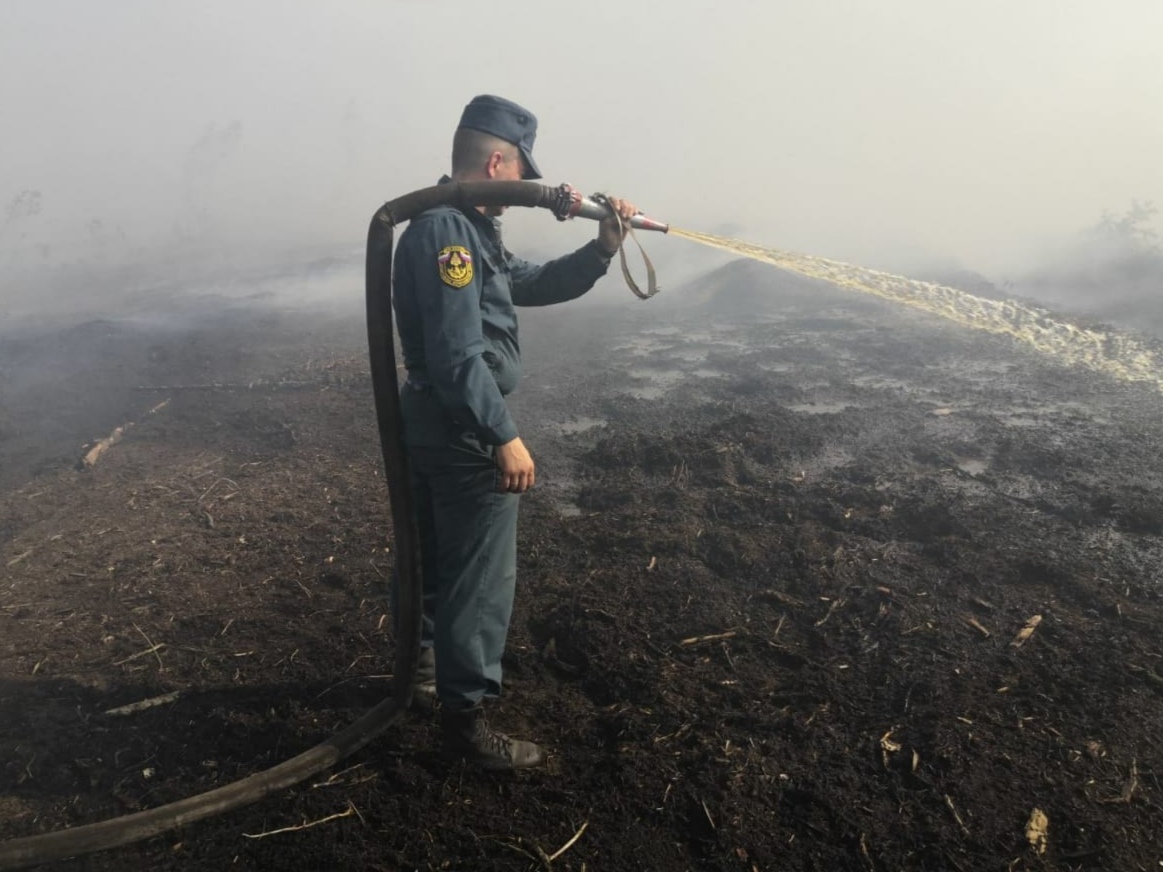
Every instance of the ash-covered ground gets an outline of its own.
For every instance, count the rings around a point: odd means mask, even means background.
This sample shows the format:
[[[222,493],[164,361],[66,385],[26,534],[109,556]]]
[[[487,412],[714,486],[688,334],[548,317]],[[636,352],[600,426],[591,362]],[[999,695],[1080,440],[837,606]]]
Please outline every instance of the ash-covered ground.
[[[539,487],[523,501],[519,590],[498,723],[552,748],[548,770],[516,778],[480,775],[437,756],[435,725],[414,716],[332,772],[245,809],[127,848],[57,865],[56,869],[611,869],[804,870],[1156,869],[1163,860],[1163,646],[1158,635],[1163,604],[1163,397],[1155,390],[1064,367],[1010,341],[754,264],[734,262],[697,283],[646,302],[581,303],[521,313],[526,377],[511,405],[539,466]],[[0,840],[106,819],[207,790],[281,761],[345,726],[387,693],[394,648],[384,589],[393,555],[359,305],[292,307],[254,296],[182,298],[141,299],[130,316],[6,325],[0,345]],[[91,468],[79,467],[87,444],[133,422]],[[175,691],[174,701],[125,716],[108,710]],[[1036,808],[1048,821],[1044,842],[1026,830]]]

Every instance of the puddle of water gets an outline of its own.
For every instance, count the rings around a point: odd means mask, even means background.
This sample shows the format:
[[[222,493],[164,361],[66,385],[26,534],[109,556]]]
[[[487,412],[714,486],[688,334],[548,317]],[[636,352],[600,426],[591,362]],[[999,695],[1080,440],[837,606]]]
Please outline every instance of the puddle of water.
[[[1037,426],[1039,422],[1038,415],[1043,414],[1040,410],[1023,406],[1015,406],[995,415],[998,421],[1008,426],[1025,428]]]
[[[802,391],[805,392],[816,390],[827,391],[833,387],[833,382],[829,379],[818,379],[806,380],[795,385]]]
[[[660,386],[651,386],[647,387],[637,387],[624,390],[623,393],[638,399],[651,400],[659,399],[666,393],[669,388]]]
[[[683,372],[673,369],[656,369],[645,367],[626,370],[626,374],[632,378],[651,382],[646,385],[635,385],[624,388],[620,392],[639,399],[652,400],[661,398],[668,390],[682,381],[686,377]]]
[[[980,459],[967,458],[958,461],[957,466],[960,470],[968,474],[975,476],[981,475],[987,471],[989,467],[988,461]]]
[[[626,375],[635,379],[644,379],[663,384],[672,384],[681,380],[684,376],[683,372],[675,368],[635,367],[626,370]]]
[[[604,427],[608,425],[607,419],[586,417],[576,417],[566,422],[558,422],[553,425],[560,432],[565,435],[572,435],[582,433],[595,428]]]
[[[808,402],[806,403],[791,404],[785,407],[792,412],[811,414],[833,414],[841,412],[851,408],[856,408],[853,404],[841,402]]]
[[[1013,414],[999,416],[1000,422],[1008,426],[1023,428],[1034,427],[1039,423],[1037,419],[1026,415]]]
[[[1057,419],[1067,418],[1075,421],[1081,418],[1101,427],[1112,424],[1111,416],[1105,415],[1081,402],[1073,401],[1064,401],[1035,407],[1026,405],[1011,407],[997,416],[997,420],[1009,426],[1026,428],[1038,426],[1049,426]]]
[[[560,471],[553,476],[552,482],[544,486],[544,493],[548,496],[553,507],[563,518],[576,518],[585,514],[582,509],[575,501],[578,491],[578,482],[574,476],[565,471]],[[600,419],[578,418],[577,421],[597,421]]]
[[[901,390],[905,389],[909,387],[909,382],[877,375],[860,375],[852,378],[852,383],[859,387],[880,388],[889,388]]]
[[[672,343],[655,339],[638,339],[628,343],[623,343],[612,347],[611,352],[627,352],[635,356],[646,356],[672,348]]]
[[[703,331],[687,334],[683,337],[685,342],[722,348],[750,348],[751,344],[743,340],[729,337],[737,335],[738,330],[734,328],[716,328],[712,331]]]
[[[708,352],[706,349],[700,350],[696,347],[684,346],[672,347],[663,354],[669,360],[673,360],[692,363],[700,362],[706,360],[708,356]]]

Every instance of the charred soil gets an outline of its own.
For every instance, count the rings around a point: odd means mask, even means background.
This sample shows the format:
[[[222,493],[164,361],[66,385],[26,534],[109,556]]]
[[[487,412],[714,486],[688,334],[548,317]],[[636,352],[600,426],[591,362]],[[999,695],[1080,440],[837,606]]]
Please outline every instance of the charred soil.
[[[434,723],[413,716],[333,772],[241,810],[128,848],[57,864],[56,869],[476,869],[809,870],[1156,869],[1162,860],[1163,616],[1163,398],[1155,391],[1060,366],[1012,343],[766,269],[735,269],[727,285],[620,306],[573,305],[522,314],[526,376],[512,407],[539,464],[539,487],[522,502],[519,587],[497,724],[550,747],[550,766],[520,778],[482,775],[438,756]],[[0,348],[0,839],[31,835],[145,809],[221,785],[295,755],[347,724],[388,693],[394,643],[386,590],[393,557],[361,319],[237,304],[181,321],[114,319],[5,332]],[[121,437],[88,468],[79,462],[91,444],[122,426]],[[1035,808],[1049,820],[1044,843],[1026,833]],[[116,708],[158,697],[159,705],[119,715]]]

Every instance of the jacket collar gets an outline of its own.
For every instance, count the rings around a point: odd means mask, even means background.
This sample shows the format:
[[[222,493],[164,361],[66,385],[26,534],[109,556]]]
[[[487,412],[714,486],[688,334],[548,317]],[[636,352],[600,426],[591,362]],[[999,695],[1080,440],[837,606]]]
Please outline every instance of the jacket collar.
[[[459,206],[451,206],[459,210],[475,224],[483,229],[487,229],[499,243],[501,236],[501,221],[494,217],[484,215],[475,208],[471,207],[463,208]],[[438,181],[438,185],[449,184],[453,181],[449,175],[445,174]]]

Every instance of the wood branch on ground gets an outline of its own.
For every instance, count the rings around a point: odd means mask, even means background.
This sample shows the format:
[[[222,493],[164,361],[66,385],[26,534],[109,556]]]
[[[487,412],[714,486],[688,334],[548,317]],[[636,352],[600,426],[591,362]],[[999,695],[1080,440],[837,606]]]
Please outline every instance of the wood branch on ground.
[[[968,828],[965,824],[955,806],[951,796],[946,794],[944,800],[954,819],[964,834],[968,836],[969,832]]]
[[[701,636],[690,637],[682,640],[680,646],[690,646],[707,642],[729,639],[737,636],[737,631],[732,630],[726,632]]]
[[[801,600],[795,597],[775,589],[767,589],[757,593],[756,596],[762,598],[769,598],[788,606],[800,606],[803,604]]]
[[[141,651],[120,660],[113,662],[113,665],[122,665],[145,656],[155,653],[165,647],[165,643],[158,643],[145,650]]]
[[[814,626],[819,627],[828,621],[836,609],[845,605],[846,600],[842,598],[832,600],[826,614],[820,620],[816,621]]]
[[[135,422],[129,422],[116,428],[109,435],[93,444],[82,459],[83,466],[87,468],[94,466],[103,455],[112,447],[122,440],[126,432],[135,426]],[[147,411],[145,417],[151,416],[162,410],[169,404],[170,400],[166,399]]]
[[[1035,615],[1030,618],[1011,643],[1012,647],[1017,648],[1021,647],[1033,634],[1036,629],[1042,621],[1042,615]]]
[[[969,625],[980,632],[984,637],[988,638],[991,634],[989,630],[973,617],[970,617],[966,619]]]
[[[577,842],[588,827],[588,821],[585,821],[573,836],[559,849],[549,856],[549,862],[554,862],[571,848]]]
[[[106,710],[102,713],[108,716],[121,716],[128,715],[173,702],[180,698],[181,692],[175,691]]]
[[[313,821],[305,821],[301,824],[253,834],[247,833],[242,834],[244,838],[253,839],[258,839],[277,834],[305,830],[330,822],[355,815],[363,819],[354,805],[349,801],[348,808],[344,811]]]

